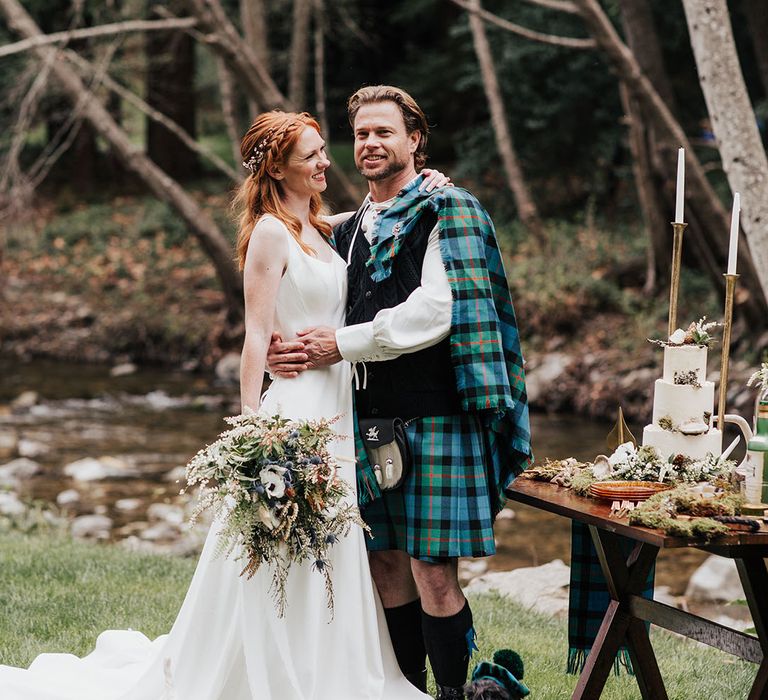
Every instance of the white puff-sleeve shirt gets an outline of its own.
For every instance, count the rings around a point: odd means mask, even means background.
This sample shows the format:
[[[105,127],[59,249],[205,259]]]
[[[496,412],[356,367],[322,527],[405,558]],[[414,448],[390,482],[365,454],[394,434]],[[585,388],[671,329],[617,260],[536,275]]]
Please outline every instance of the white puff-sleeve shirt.
[[[436,225],[429,234],[422,270],[421,283],[403,302],[393,307],[380,310],[371,321],[340,328],[336,332],[337,345],[343,358],[352,363],[358,362],[391,360],[401,355],[418,351],[437,344],[449,335],[451,327],[452,295],[440,252],[438,226]],[[370,202],[370,194],[366,201],[370,204],[362,217],[361,230],[370,245],[374,220],[394,202],[394,198],[380,203]]]

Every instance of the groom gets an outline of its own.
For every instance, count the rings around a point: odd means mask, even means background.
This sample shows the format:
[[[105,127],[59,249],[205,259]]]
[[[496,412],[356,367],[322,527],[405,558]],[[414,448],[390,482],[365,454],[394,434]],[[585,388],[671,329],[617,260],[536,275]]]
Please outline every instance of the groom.
[[[398,490],[379,492],[374,479],[361,512],[374,537],[369,541],[371,571],[383,604],[397,660],[410,681],[425,691],[427,654],[438,686],[438,699],[461,698],[474,642],[473,614],[457,580],[458,556],[484,557],[495,553],[492,522],[503,504],[503,487],[528,464],[531,453],[524,377],[515,318],[493,228],[487,213],[468,192],[455,188],[421,193],[418,172],[425,164],[428,123],[422,110],[407,92],[389,85],[360,88],[347,102],[353,132],[356,167],[368,181],[370,191],[356,215],[334,231],[338,251],[348,262],[348,302],[345,328],[316,327],[300,332],[299,344],[273,342],[267,362],[273,373],[292,371],[291,358],[312,368],[346,360],[353,363],[359,380],[354,402],[358,419],[398,417],[404,420],[414,460],[411,472]]]

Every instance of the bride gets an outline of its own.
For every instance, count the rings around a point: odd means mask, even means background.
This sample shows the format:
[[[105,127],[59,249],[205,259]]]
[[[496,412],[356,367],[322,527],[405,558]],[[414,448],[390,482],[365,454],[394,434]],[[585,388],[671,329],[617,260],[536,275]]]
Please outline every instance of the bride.
[[[331,559],[335,592],[335,615],[329,623],[323,578],[307,566],[292,566],[287,585],[288,604],[285,617],[279,618],[269,593],[270,572],[263,566],[251,580],[239,576],[240,562],[214,557],[218,527],[214,521],[183,604],[170,633],[151,641],[136,630],[112,630],[101,633],[91,654],[81,659],[69,654],[41,654],[27,670],[0,665],[0,699],[5,700],[415,700],[426,697],[406,680],[398,668],[381,606],[370,575],[362,529],[356,528],[332,548]],[[308,326],[340,327],[344,320],[347,277],[345,264],[329,243],[331,225],[343,221],[348,215],[323,218],[320,213],[329,162],[317,122],[308,115],[275,111],[257,117],[241,142],[241,152],[249,175],[237,193],[234,204],[241,210],[237,252],[244,275],[246,330],[241,373],[241,405],[294,419],[342,416],[335,426],[339,438],[333,447],[343,475],[354,490],[354,448],[352,436],[352,394],[350,366],[344,363],[304,372],[295,378],[278,377],[260,399],[267,349],[273,332],[289,338]],[[428,186],[446,182],[438,172]]]

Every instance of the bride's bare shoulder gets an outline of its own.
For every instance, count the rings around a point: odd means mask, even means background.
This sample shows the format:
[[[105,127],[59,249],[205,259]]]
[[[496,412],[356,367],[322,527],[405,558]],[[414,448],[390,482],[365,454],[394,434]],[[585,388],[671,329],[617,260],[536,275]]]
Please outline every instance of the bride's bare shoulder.
[[[256,223],[249,241],[246,259],[246,268],[250,261],[273,259],[283,259],[287,257],[288,245],[287,237],[289,234],[284,224],[278,219],[270,215],[264,215]]]
[[[284,223],[274,216],[270,214],[265,214],[260,217],[254,226],[253,232],[253,236],[257,236],[262,239],[285,239],[288,230]]]

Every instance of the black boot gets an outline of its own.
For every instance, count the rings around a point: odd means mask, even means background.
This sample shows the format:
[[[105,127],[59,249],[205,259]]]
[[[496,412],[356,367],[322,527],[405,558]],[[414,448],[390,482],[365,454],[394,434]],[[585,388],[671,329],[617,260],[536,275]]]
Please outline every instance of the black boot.
[[[436,700],[464,700],[465,698],[463,687],[449,687],[438,685],[437,686],[437,693]]]
[[[427,668],[422,669],[424,670],[413,673],[405,673],[405,678],[413,685],[422,692],[426,694],[427,686]]]

